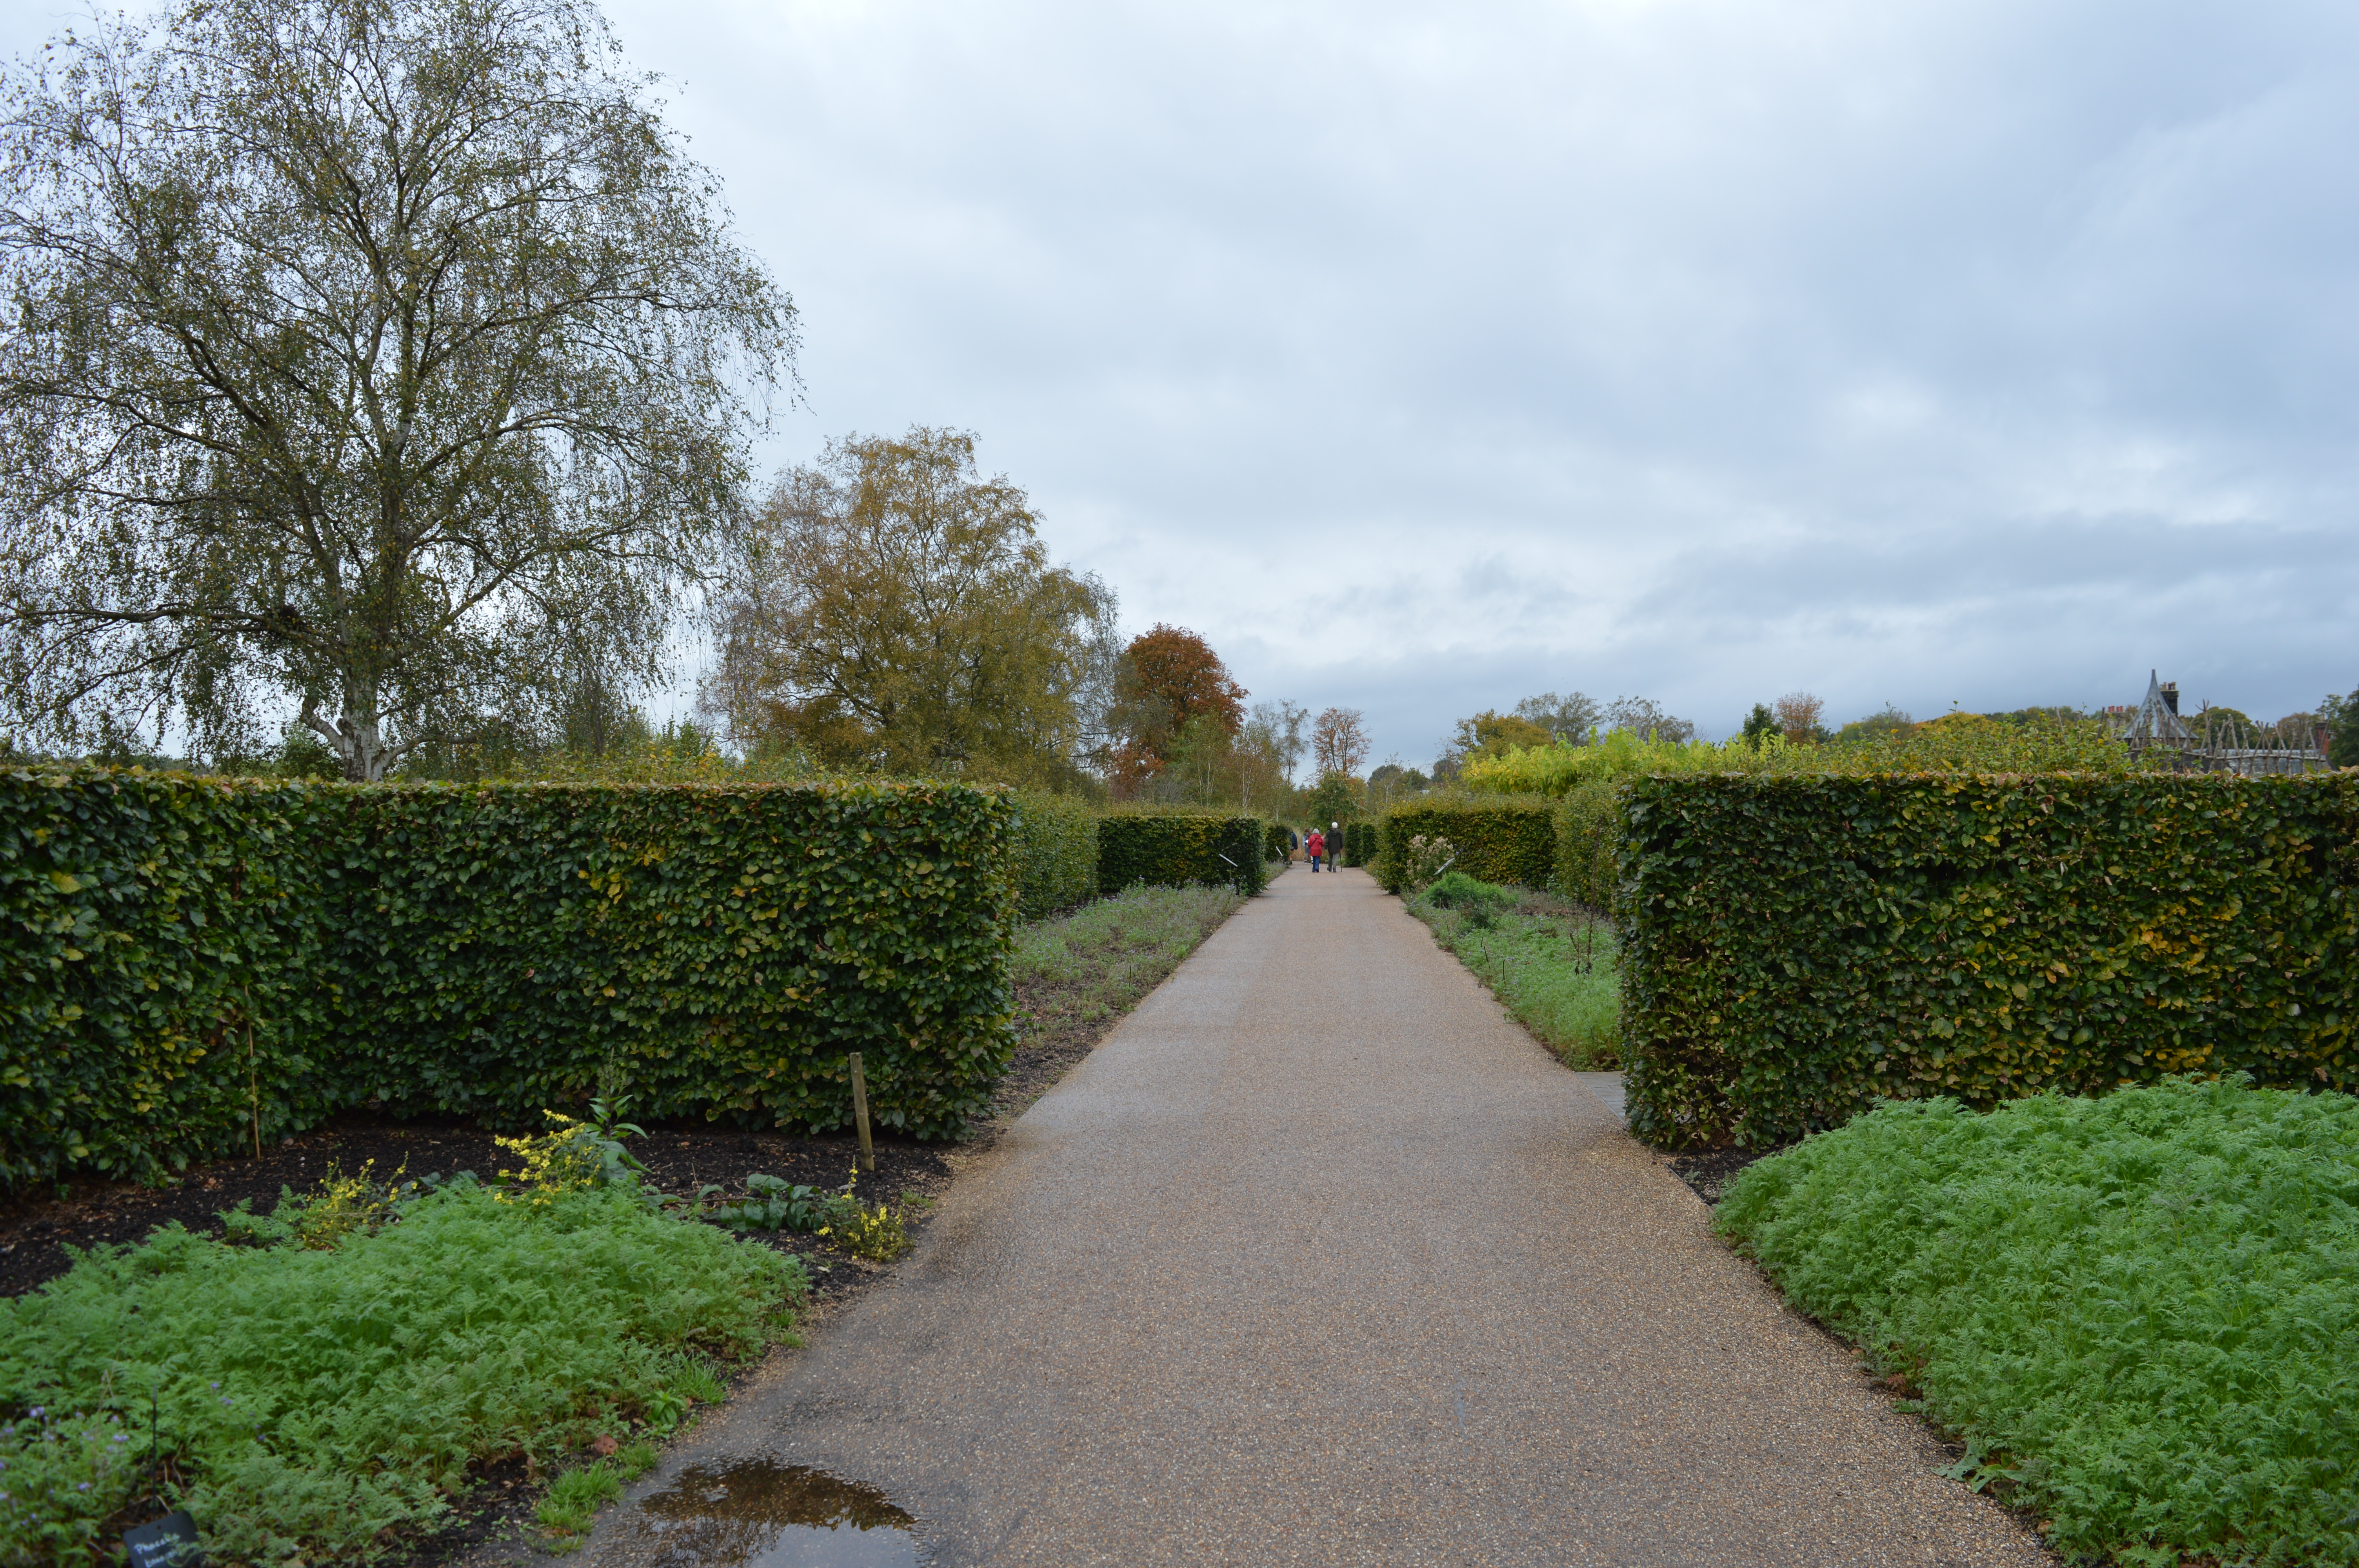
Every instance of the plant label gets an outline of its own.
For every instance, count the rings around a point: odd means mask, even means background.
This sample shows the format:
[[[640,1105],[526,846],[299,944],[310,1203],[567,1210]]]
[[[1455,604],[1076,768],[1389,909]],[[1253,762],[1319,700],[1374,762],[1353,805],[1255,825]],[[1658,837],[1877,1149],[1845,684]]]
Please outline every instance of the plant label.
[[[198,1544],[196,1526],[188,1512],[179,1510],[151,1522],[125,1530],[123,1540],[128,1554],[130,1568],[202,1568],[203,1559]]]

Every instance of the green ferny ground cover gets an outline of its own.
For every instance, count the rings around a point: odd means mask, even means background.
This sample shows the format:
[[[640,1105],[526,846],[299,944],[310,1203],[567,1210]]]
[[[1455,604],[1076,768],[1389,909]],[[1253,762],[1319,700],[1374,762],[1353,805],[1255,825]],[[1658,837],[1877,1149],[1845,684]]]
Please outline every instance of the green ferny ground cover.
[[[163,1462],[162,1495],[197,1518],[212,1561],[234,1563],[365,1558],[440,1519],[479,1462],[526,1454],[545,1465],[599,1438],[666,1428],[711,1380],[700,1356],[748,1357],[784,1335],[805,1277],[795,1260],[655,1210],[628,1187],[561,1192],[536,1206],[464,1182],[404,1203],[391,1224],[338,1238],[332,1248],[236,1245],[168,1227],[140,1246],[101,1249],[31,1295],[0,1303],[0,1401],[15,1418],[0,1428],[0,1557],[13,1563],[103,1562],[127,1504],[157,1488],[149,1461],[151,1422]]]
[[[1859,1342],[1883,1368],[1913,1379],[1927,1412],[1968,1444],[1958,1474],[2039,1509],[2058,1547],[2158,1568],[2206,1553],[2229,1565],[2359,1562],[2359,1098],[2252,1088],[2236,1082],[2173,1080],[2093,1098],[2040,1096],[1977,1114],[1948,1099],[1888,1104],[1745,1170],[1728,1188],[1718,1220],[1801,1307]]]

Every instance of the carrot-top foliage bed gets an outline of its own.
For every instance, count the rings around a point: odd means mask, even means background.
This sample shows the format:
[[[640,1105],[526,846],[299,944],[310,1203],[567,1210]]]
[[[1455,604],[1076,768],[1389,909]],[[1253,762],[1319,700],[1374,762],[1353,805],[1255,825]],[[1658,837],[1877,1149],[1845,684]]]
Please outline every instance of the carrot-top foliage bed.
[[[2059,1548],[2160,1568],[2207,1555],[2226,1565],[2359,1563],[2359,1098],[2175,1080],[2093,1098],[2034,1096],[1978,1114],[1948,1098],[1886,1105],[1745,1170],[1727,1189],[1718,1221],[1800,1307],[1857,1341],[1886,1371],[1907,1374],[1929,1414],[1968,1444],[1959,1473],[2038,1510]]]
[[[632,1184],[506,1192],[465,1181],[399,1198],[350,1178],[269,1216],[236,1216],[223,1239],[167,1227],[140,1247],[98,1249],[40,1290],[0,1307],[0,1564],[98,1563],[116,1558],[121,1530],[168,1506],[189,1509],[211,1561],[229,1564],[369,1560],[433,1528],[485,1462],[525,1455],[546,1467],[597,1440],[667,1432],[692,1399],[721,1394],[704,1357],[749,1357],[785,1333],[805,1277],[796,1260],[657,1208]]]

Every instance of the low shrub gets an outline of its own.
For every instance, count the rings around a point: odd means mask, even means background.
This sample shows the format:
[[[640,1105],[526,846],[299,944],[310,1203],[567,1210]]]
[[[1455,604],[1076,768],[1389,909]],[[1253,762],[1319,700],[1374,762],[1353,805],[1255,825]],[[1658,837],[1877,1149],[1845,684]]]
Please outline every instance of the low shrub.
[[[1260,892],[1266,881],[1264,849],[1267,831],[1262,818],[1209,813],[1136,810],[1110,812],[1099,819],[1098,887],[1107,896],[1134,884],[1169,886],[1227,884],[1247,897]]]
[[[1377,842],[1371,871],[1390,891],[1400,892],[1406,875],[1408,846],[1415,837],[1447,838],[1458,851],[1456,869],[1484,881],[1538,888],[1549,885],[1555,858],[1555,834],[1548,801],[1529,797],[1429,794],[1387,808],[1376,821]]]
[[[2359,1400],[2359,1280],[2351,1269],[2354,1195],[2359,1195],[2359,1102],[2349,1097],[2172,1081],[2091,1099],[2042,1095],[1975,1114],[1949,1098],[1886,1106],[1746,1169],[1729,1184],[1717,1218],[1796,1303],[1864,1346],[1881,1369],[1913,1383],[1928,1413],[1966,1443],[1957,1473],[2052,1519],[2049,1539],[2062,1551],[2166,1568],[2188,1560],[2273,1565],[2359,1562],[2359,1447],[2350,1431]]]
[[[1451,868],[1458,858],[1457,849],[1446,838],[1418,836],[1410,838],[1404,849],[1397,891],[1407,896],[1418,893],[1441,878]]]
[[[2173,1075],[2248,1072],[2265,1085],[2359,1089],[2359,774],[2245,779],[2224,775],[2036,776],[1920,775],[1646,778],[1626,786],[1625,1032],[1632,1129],[1658,1144],[1739,1142],[1767,1147],[1845,1120],[1880,1099],[1949,1095],[1981,1105],[2058,1087],[2088,1093]]]
[[[699,1195],[694,1213],[712,1223],[739,1230],[764,1230],[827,1236],[850,1255],[872,1261],[889,1262],[910,1249],[904,1216],[885,1205],[867,1206],[856,1195],[858,1174],[856,1166],[842,1188],[830,1191],[756,1172],[745,1179],[746,1197],[740,1201],[707,1203],[720,1189],[708,1186]]]
[[[1023,920],[1039,920],[1097,897],[1098,814],[1088,803],[1078,798],[1027,791],[1016,795],[1012,822],[1012,856],[1016,876],[1018,914]]]
[[[538,1207],[465,1182],[404,1201],[392,1223],[350,1229],[331,1248],[236,1245],[168,1226],[142,1245],[95,1250],[37,1292],[0,1303],[0,1402],[30,1416],[0,1428],[0,1537],[38,1543],[41,1560],[94,1564],[108,1560],[123,1510],[155,1487],[148,1437],[154,1432],[166,1500],[196,1517],[213,1562],[253,1564],[370,1555],[382,1530],[433,1526],[473,1465],[521,1454],[543,1464],[652,1416],[692,1353],[750,1357],[786,1330],[788,1303],[805,1287],[800,1265],[772,1249],[651,1211],[627,1188],[571,1190]]]
[[[1506,890],[1480,881],[1462,871],[1452,870],[1432,881],[1420,895],[1424,901],[1437,908],[1459,910],[1484,907],[1496,908],[1513,903],[1514,895]]]

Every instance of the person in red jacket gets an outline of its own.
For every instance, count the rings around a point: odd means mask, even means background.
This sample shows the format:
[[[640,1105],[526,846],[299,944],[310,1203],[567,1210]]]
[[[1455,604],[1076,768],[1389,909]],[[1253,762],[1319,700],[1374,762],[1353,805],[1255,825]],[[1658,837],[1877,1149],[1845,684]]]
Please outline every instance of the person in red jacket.
[[[1320,860],[1325,850],[1325,836],[1314,827],[1306,843],[1306,849],[1310,858],[1312,874],[1316,874],[1320,869]]]

